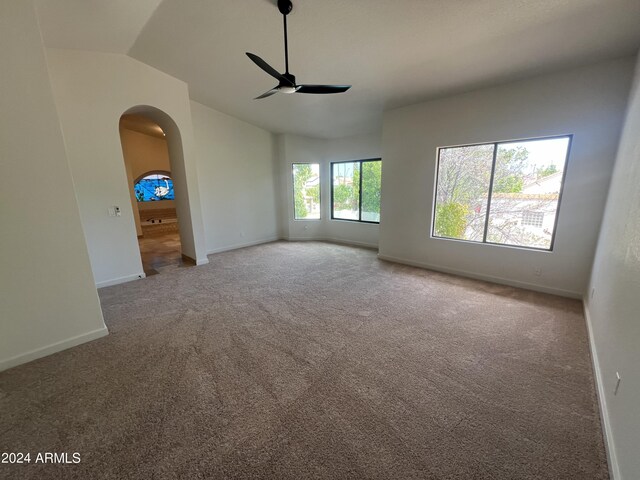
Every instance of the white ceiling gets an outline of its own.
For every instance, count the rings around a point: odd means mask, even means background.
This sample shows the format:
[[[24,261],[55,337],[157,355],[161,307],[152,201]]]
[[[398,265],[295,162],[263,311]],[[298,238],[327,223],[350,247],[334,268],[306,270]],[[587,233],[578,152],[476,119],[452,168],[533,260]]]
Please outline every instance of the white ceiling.
[[[383,110],[457,92],[461,92],[541,73],[635,53],[640,45],[640,0],[295,0],[289,23],[290,69],[300,83],[334,83],[354,85],[348,93],[328,96],[279,94],[260,101],[252,98],[275,86],[276,81],[256,67],[245,55],[246,51],[255,53],[280,70],[284,70],[282,18],[271,0],[36,0],[46,46],[125,53],[187,82],[192,99],[275,132],[288,132],[319,137],[340,137],[380,130]]]
[[[162,0],[36,0],[36,5],[40,19],[40,24],[44,41],[47,47],[77,49],[126,54],[133,44],[147,22]]]

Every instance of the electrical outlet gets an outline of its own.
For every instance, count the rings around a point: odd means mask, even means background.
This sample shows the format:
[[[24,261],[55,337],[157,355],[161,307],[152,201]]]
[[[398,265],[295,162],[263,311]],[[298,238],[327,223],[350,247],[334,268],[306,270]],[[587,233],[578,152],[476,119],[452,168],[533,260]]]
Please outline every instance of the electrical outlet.
[[[542,271],[541,268],[542,267],[534,267],[533,272],[535,276],[540,276]]]
[[[120,207],[116,206],[112,206],[108,208],[108,215],[112,217],[117,217],[121,216],[121,214]]]
[[[614,395],[618,395],[616,394],[618,393],[621,381],[621,377],[619,373],[620,372],[616,372],[616,382],[614,391]]]

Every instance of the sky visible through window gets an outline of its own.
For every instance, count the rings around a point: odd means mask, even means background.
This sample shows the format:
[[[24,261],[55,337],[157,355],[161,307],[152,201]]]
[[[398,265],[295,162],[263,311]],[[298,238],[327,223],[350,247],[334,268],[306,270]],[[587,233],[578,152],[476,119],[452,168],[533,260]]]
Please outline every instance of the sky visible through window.
[[[535,170],[536,168],[554,165],[558,171],[562,171],[564,166],[567,151],[569,143],[569,137],[561,137],[559,138],[513,142],[500,144],[500,148],[513,150],[519,148],[526,149],[528,153],[527,164],[531,170]]]

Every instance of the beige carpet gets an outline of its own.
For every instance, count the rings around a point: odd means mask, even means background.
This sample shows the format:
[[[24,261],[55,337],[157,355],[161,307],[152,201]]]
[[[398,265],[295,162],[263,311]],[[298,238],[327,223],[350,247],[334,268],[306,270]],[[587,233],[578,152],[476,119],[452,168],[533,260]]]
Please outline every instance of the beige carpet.
[[[80,452],[81,464],[0,466],[0,478],[165,479],[177,478],[286,479],[608,479],[584,321],[580,302],[378,261],[374,251],[327,244],[279,242],[211,256],[209,265],[192,268],[169,268],[145,280],[102,289],[100,295],[110,336],[0,374],[0,452]]]

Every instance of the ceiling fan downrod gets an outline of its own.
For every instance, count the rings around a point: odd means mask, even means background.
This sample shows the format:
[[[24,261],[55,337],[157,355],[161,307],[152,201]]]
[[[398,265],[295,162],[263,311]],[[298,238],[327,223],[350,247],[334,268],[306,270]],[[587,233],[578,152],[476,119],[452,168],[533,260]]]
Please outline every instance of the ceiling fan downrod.
[[[284,31],[284,36],[285,58],[285,73],[288,74],[289,72],[288,49],[287,19],[287,15],[291,12],[292,8],[292,4],[290,0],[278,0],[278,7],[280,11],[283,15]]]
[[[292,93],[315,94],[329,94],[342,93],[350,89],[352,85],[314,85],[308,84],[300,85],[296,83],[295,76],[289,73],[288,47],[287,15],[293,10],[292,0],[278,0],[277,5],[280,12],[283,16],[285,57],[285,73],[280,73],[261,58],[247,51],[246,54],[259,68],[279,81],[278,85],[270,90],[255,98],[260,99],[268,97],[278,92],[288,94]]]

